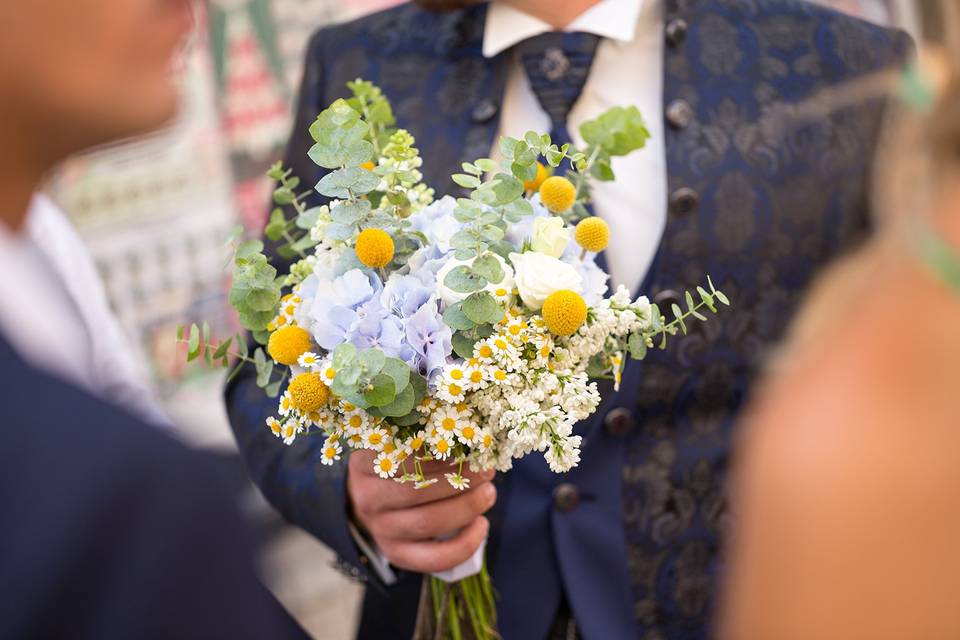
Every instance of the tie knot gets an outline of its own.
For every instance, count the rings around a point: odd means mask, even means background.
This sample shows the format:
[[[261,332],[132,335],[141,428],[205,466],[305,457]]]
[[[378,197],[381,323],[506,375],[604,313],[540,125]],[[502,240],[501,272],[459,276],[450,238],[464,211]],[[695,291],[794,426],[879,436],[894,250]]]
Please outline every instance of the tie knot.
[[[535,95],[549,117],[554,128],[565,128],[569,113],[581,94],[592,64],[601,37],[592,34],[580,32],[567,33],[559,32],[548,32],[526,40],[517,46],[517,54]]]

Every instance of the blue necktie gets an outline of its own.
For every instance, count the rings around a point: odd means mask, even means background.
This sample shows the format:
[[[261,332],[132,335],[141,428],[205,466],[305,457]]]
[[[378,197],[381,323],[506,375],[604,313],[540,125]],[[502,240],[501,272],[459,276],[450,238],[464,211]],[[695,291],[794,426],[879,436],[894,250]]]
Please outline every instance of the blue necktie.
[[[551,120],[551,141],[559,146],[573,142],[567,126],[569,114],[581,94],[587,79],[601,38],[593,34],[581,32],[547,32],[524,41],[517,46],[518,57],[538,101]],[[569,162],[565,159],[557,169],[559,176],[571,170]],[[607,270],[605,255],[601,252],[595,260],[601,269]],[[594,214],[592,204],[586,207],[590,215]]]
[[[526,40],[517,46],[518,57],[539,102],[551,121],[550,135],[553,142],[559,146],[572,142],[567,126],[568,116],[581,94],[595,56],[600,37],[589,33],[577,32],[570,33],[548,32]],[[567,167],[566,160],[561,168]]]

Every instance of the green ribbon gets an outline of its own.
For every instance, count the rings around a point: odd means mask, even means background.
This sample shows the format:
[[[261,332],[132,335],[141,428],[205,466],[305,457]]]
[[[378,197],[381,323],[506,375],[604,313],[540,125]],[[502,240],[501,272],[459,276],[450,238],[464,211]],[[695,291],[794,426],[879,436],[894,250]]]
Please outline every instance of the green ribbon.
[[[924,263],[949,287],[958,295],[960,295],[960,253],[945,239],[933,230],[928,228],[924,228],[919,231],[918,246],[919,254]]]

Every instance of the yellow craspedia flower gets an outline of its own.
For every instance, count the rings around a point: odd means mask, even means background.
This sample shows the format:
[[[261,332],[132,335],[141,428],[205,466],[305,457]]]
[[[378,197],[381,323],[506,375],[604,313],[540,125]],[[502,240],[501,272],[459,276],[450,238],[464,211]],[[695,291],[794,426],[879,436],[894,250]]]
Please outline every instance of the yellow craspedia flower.
[[[576,188],[568,179],[558,176],[552,176],[543,181],[539,189],[542,203],[553,213],[563,213],[570,209],[573,205],[576,199]]]
[[[544,165],[538,162],[537,165],[537,173],[534,179],[523,183],[525,190],[529,192],[535,192],[539,190],[543,182],[549,177],[549,173]]]
[[[324,405],[329,399],[329,391],[317,373],[303,373],[293,379],[288,388],[294,407],[304,414],[316,411]]]
[[[278,363],[289,366],[297,364],[299,357],[311,350],[310,335],[306,330],[298,326],[288,325],[278,329],[271,334],[268,341],[267,350],[270,356]]]
[[[610,230],[608,225],[602,218],[595,216],[582,219],[577,225],[575,231],[575,240],[584,250],[592,252],[599,252],[604,250],[608,246],[610,235]]]
[[[390,263],[394,256],[395,246],[392,238],[384,231],[380,229],[370,228],[362,231],[358,236],[355,247],[358,258],[364,265],[374,268],[381,268]]]
[[[581,296],[574,291],[566,290],[560,290],[547,297],[543,305],[541,313],[550,331],[559,336],[569,336],[576,332],[586,320],[587,314],[587,305]]]

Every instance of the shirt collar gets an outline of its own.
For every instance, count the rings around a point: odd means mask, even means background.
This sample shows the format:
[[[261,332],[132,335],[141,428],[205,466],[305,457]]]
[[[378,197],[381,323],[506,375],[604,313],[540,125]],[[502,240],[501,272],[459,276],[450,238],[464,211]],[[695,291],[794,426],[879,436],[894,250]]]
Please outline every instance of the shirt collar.
[[[490,58],[523,41],[545,32],[554,31],[553,27],[537,18],[501,2],[494,2],[489,6],[486,18],[483,43],[483,56]],[[563,30],[567,32],[587,32],[601,37],[630,43],[634,38],[640,11],[645,0],[602,0],[582,14]]]

